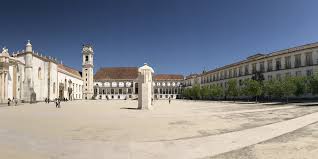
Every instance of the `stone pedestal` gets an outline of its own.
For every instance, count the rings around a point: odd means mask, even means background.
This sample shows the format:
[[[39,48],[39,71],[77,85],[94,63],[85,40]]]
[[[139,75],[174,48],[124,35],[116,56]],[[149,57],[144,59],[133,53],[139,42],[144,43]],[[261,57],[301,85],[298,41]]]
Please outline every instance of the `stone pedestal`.
[[[139,74],[138,72],[138,109],[152,109],[152,96],[153,98],[152,89],[153,89],[152,82],[152,76],[154,72],[154,70],[146,64],[138,69]]]

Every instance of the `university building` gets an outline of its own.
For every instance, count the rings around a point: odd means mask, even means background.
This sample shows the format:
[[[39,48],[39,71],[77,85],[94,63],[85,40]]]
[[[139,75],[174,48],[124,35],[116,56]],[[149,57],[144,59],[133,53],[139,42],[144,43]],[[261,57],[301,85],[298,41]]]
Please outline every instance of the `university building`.
[[[187,76],[184,82],[185,87],[189,88],[196,84],[202,86],[206,86],[217,85],[226,88],[228,80],[233,79],[237,79],[238,85],[242,85],[244,80],[250,78],[257,73],[263,74],[265,80],[278,79],[282,79],[289,76],[310,76],[318,72],[318,43],[313,43],[305,45],[291,48],[267,54],[258,54],[248,57],[244,60],[211,70],[202,72],[201,74],[195,74]]]
[[[28,41],[24,50],[10,53],[8,49],[4,48],[0,54],[0,103],[6,103],[10,99],[17,99],[23,102],[30,102],[43,101],[47,99],[53,100],[57,98],[70,100],[85,99],[134,99],[138,97],[138,67],[117,67],[101,68],[94,76],[94,51],[91,45],[83,45],[82,52],[82,72],[65,65],[60,62],[55,58],[50,56],[46,56],[33,50],[32,44]],[[182,75],[172,75],[160,74],[154,76],[154,98],[159,99],[175,98],[179,97],[181,90],[181,83],[184,79]]]
[[[94,77],[94,94],[93,99],[136,99],[138,96],[138,67],[106,67],[98,70]],[[165,74],[155,74],[153,77],[154,95],[154,99],[167,99],[169,98],[174,99],[179,98],[181,92],[181,88],[182,84],[181,83],[184,79],[183,75]]]

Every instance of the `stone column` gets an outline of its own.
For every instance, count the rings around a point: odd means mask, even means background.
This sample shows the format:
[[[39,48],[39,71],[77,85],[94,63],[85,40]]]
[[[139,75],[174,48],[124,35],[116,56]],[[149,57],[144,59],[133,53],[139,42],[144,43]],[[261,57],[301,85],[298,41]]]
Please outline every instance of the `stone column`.
[[[2,75],[3,77],[3,73],[0,73],[0,103],[4,102],[3,99],[3,92],[4,84],[2,78],[3,80]]]
[[[154,70],[146,64],[143,65],[145,66],[140,67],[138,70],[138,109],[152,109],[152,100],[153,96],[152,91],[153,87],[152,82],[152,75],[154,72]]]
[[[6,75],[7,77],[7,73],[4,73],[3,77],[4,79],[3,78],[4,86],[4,97],[3,95],[5,101],[6,99],[7,101],[7,82],[6,77],[7,79]]]

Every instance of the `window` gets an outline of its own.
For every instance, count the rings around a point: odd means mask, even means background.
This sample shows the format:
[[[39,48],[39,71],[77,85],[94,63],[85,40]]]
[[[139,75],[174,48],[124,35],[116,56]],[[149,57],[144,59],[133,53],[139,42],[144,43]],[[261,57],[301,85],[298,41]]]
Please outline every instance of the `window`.
[[[276,70],[280,70],[281,68],[281,58],[277,58],[276,61]]]
[[[291,56],[287,56],[286,58],[285,56],[285,67],[286,69],[290,69],[291,67]]]
[[[267,67],[268,65],[267,70],[269,72],[273,70],[272,64],[272,60],[268,60],[267,63]]]
[[[252,73],[255,74],[257,72],[256,63],[253,63],[252,66]]]
[[[242,76],[243,75],[242,71],[243,73],[243,67],[241,65],[239,68],[239,76]]]
[[[237,68],[235,68],[234,71],[234,77],[237,77]]]
[[[40,66],[38,69],[38,79],[41,80],[42,78],[42,71]]]
[[[87,62],[89,57],[88,56],[87,54],[85,57],[85,61]]]
[[[295,68],[300,67],[301,67],[301,54],[297,54],[299,55],[295,55]]]
[[[313,74],[313,70],[311,69],[309,70],[307,70],[306,73],[307,76],[312,76]]]
[[[308,52],[310,53],[306,53],[306,66],[312,66],[313,65],[312,52]]]
[[[265,72],[264,61],[260,62],[260,72],[264,73]]]
[[[249,64],[245,65],[245,75],[248,75],[249,73],[249,65],[247,65]]]

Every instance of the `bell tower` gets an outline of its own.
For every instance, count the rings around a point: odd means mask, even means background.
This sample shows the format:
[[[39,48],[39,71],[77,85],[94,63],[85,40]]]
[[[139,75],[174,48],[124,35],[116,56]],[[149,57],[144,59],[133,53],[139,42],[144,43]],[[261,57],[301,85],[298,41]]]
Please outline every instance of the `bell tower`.
[[[94,52],[91,44],[84,44],[82,50],[82,55],[83,59],[82,64],[82,71],[83,87],[83,99],[92,99],[93,95],[93,75],[94,77],[93,70],[94,66],[93,59]]]

